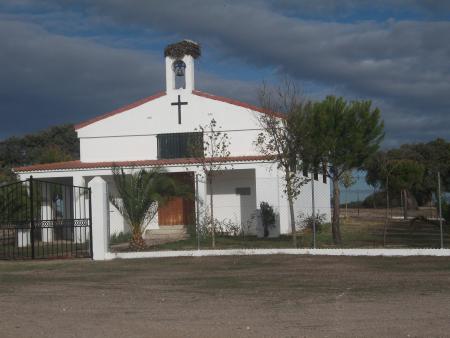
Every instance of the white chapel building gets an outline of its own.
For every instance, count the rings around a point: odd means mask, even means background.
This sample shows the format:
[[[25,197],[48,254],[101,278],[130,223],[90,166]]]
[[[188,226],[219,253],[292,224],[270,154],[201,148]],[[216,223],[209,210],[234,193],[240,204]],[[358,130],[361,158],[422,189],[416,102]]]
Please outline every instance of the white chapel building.
[[[199,46],[188,40],[170,46],[172,52],[165,52],[166,90],[74,126],[80,141],[80,160],[22,167],[14,169],[21,179],[26,179],[31,175],[36,179],[51,181],[78,186],[86,186],[95,177],[100,176],[106,181],[111,192],[115,190],[112,178],[112,166],[119,166],[128,171],[144,168],[161,167],[171,175],[192,186],[195,191],[196,199],[175,198],[162,207],[153,221],[148,225],[148,229],[155,229],[185,226],[195,223],[197,210],[208,208],[210,189],[204,180],[198,179],[201,168],[194,158],[189,157],[187,142],[191,135],[197,135],[199,125],[208,125],[213,118],[222,132],[228,133],[230,156],[221,160],[228,164],[213,180],[214,214],[219,221],[227,221],[244,226],[253,234],[263,233],[258,210],[261,202],[268,202],[276,213],[276,228],[271,230],[270,236],[290,233],[290,223],[287,198],[283,190],[283,175],[274,162],[258,152],[254,143],[261,129],[258,119],[259,114],[267,114],[262,109],[242,102],[196,90],[195,75],[195,59],[198,55],[191,53],[189,48],[199,51]],[[314,184],[316,213],[324,214],[330,220],[330,182],[321,175],[310,174]],[[295,203],[295,214],[311,215],[312,199],[311,182],[303,186],[302,192]],[[110,233],[130,232],[128,226],[117,209],[110,203]],[[70,213],[70,206],[65,212]]]

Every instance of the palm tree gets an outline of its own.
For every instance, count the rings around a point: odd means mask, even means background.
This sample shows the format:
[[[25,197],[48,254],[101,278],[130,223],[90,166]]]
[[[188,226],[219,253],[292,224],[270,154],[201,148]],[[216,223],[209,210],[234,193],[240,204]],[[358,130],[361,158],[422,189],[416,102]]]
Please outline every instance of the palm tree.
[[[142,236],[146,226],[153,219],[157,212],[159,207],[169,198],[182,193],[179,185],[162,170],[158,168],[147,170],[142,169],[127,175],[122,168],[116,167],[112,167],[113,179],[117,190],[118,196],[110,196],[111,203],[117,208],[129,225],[131,229],[132,235],[130,242],[130,249],[138,251],[146,249],[146,244]]]

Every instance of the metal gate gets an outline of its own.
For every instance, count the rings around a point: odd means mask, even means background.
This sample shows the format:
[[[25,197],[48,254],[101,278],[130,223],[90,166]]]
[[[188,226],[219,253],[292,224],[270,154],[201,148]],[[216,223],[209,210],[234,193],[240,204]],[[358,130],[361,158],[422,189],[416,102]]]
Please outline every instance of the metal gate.
[[[76,186],[34,179],[30,177],[29,179],[0,187],[0,259],[34,259],[63,258],[92,257],[92,227],[91,192],[90,188]]]

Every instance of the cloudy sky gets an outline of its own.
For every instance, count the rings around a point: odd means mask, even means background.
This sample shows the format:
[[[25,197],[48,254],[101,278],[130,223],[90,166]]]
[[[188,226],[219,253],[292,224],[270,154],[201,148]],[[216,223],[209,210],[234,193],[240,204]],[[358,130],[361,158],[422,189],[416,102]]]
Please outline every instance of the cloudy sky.
[[[221,95],[256,103],[256,90],[263,80],[274,83],[286,73],[302,85],[304,96],[318,100],[328,94],[342,95],[349,99],[370,99],[381,109],[386,126],[385,148],[408,142],[428,141],[440,136],[450,140],[450,0],[358,0],[316,0],[312,1],[292,0],[207,1],[193,0],[1,0],[0,8],[0,139],[39,130],[52,125],[79,122],[164,89],[163,47],[186,37],[201,42],[203,54],[196,67],[196,84],[198,89]]]

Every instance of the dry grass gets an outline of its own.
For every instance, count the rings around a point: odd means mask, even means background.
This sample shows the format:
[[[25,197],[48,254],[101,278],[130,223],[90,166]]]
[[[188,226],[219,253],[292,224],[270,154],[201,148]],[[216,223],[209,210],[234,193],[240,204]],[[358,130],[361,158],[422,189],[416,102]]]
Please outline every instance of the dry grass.
[[[1,337],[237,337],[292,337],[307,336],[322,337],[339,336],[343,337],[418,336],[428,337],[447,336],[450,329],[450,283],[450,261],[446,258],[413,257],[409,258],[274,256],[179,258],[143,260],[119,260],[108,262],[93,262],[88,260],[15,262],[0,262]]]

